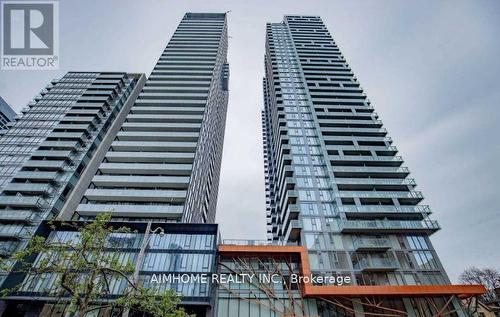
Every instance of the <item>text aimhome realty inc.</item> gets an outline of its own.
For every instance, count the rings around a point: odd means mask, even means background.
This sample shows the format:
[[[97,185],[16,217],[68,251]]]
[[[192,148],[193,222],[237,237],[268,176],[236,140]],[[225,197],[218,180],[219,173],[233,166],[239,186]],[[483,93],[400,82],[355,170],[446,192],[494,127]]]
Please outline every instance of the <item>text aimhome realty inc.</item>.
[[[155,273],[150,276],[150,284],[197,283],[236,284],[241,284],[264,283],[268,284],[273,283],[282,283],[284,282],[292,284],[312,284],[319,285],[324,284],[340,286],[345,285],[349,285],[352,281],[351,276],[347,275],[309,275],[291,274],[285,277],[279,274],[263,274],[243,273],[235,274],[215,273],[211,274],[207,273],[193,274],[177,274]]]

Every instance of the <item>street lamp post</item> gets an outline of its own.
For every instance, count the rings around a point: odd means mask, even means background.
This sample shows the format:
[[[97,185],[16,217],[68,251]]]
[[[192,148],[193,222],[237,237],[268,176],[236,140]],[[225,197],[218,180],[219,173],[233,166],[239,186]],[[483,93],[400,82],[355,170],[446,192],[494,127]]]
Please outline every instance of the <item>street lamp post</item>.
[[[137,285],[139,278],[139,273],[143,264],[144,259],[145,251],[152,236],[152,234],[158,233],[163,236],[165,232],[163,228],[159,227],[151,231],[152,221],[148,221],[147,225],[141,246],[140,250],[137,257],[131,282],[133,287]],[[122,317],[128,317],[130,312],[128,308],[123,311]]]

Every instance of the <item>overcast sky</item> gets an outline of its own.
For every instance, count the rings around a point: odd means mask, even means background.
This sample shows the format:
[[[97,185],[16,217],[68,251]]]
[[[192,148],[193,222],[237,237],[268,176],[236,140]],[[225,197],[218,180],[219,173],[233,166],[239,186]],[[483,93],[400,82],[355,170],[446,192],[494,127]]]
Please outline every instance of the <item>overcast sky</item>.
[[[500,267],[500,166],[500,83],[500,1],[322,1],[235,1],[117,1],[60,1],[60,71],[0,71],[0,95],[18,111],[53,78],[61,76],[68,71],[119,71],[150,73],[185,11],[229,11],[229,28],[230,96],[217,216],[224,238],[265,239],[264,183],[260,115],[262,100],[261,81],[263,73],[265,22],[281,22],[284,14],[320,15],[343,52],[399,149],[425,197],[424,203],[431,205],[434,217],[444,228],[432,237],[438,254],[453,281],[464,268],[474,265],[481,267]]]

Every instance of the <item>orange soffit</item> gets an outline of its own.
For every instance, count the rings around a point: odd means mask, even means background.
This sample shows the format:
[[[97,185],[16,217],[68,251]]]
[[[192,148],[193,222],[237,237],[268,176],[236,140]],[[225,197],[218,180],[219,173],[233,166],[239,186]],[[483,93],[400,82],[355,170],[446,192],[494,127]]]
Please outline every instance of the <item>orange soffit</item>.
[[[304,297],[342,296],[350,297],[369,296],[392,296],[415,297],[437,296],[456,295],[462,298],[470,297],[486,293],[485,287],[481,285],[407,285],[353,286],[313,285],[305,282],[302,286],[302,292]],[[219,254],[227,256],[237,256],[241,257],[250,256],[272,256],[295,255],[300,259],[301,275],[306,276],[311,275],[307,254],[307,250],[301,246],[275,246],[271,245],[267,246],[243,245],[219,245]]]

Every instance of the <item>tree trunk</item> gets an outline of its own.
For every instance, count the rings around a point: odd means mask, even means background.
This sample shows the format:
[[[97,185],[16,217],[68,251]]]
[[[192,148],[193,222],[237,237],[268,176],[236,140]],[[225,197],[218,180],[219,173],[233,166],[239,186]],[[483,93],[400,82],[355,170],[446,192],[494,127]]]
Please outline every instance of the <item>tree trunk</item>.
[[[82,303],[78,310],[78,312],[76,316],[74,317],[85,317],[86,314],[88,309],[88,304],[84,304]]]

